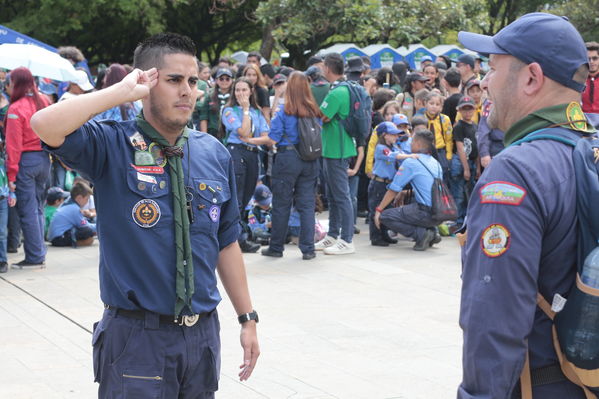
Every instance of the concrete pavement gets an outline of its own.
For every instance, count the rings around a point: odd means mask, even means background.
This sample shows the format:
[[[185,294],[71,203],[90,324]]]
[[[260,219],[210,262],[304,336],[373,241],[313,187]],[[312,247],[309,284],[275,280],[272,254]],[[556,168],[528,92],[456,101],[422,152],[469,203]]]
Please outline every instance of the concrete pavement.
[[[357,253],[353,255],[327,256],[320,254],[313,261],[303,261],[296,246],[288,246],[283,258],[267,258],[257,254],[246,255],[245,259],[253,302],[260,315],[258,330],[262,353],[255,371],[249,382],[239,383],[236,372],[243,359],[236,316],[226,294],[219,308],[223,349],[219,398],[241,399],[266,398],[355,399],[388,398],[454,398],[461,374],[461,332],[458,325],[460,270],[458,245],[454,238],[445,238],[436,248],[420,253],[411,250],[412,243],[404,239],[388,248],[370,247],[366,225],[360,224],[363,232],[355,237]],[[102,314],[98,283],[98,246],[96,242],[92,248],[49,248],[46,269],[12,270],[0,277],[0,398],[24,399],[33,398],[97,398],[97,385],[93,383],[90,329]],[[11,255],[8,261],[20,261],[23,253]]]

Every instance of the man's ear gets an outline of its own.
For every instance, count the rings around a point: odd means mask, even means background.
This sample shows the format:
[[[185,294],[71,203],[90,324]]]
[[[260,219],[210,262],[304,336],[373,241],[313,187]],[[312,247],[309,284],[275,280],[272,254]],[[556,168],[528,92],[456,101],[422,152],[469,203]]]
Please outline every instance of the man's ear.
[[[535,95],[542,89],[546,79],[542,70],[541,66],[537,63],[531,63],[522,69],[520,73],[526,74],[523,80],[524,80],[523,90],[526,95],[531,96]]]

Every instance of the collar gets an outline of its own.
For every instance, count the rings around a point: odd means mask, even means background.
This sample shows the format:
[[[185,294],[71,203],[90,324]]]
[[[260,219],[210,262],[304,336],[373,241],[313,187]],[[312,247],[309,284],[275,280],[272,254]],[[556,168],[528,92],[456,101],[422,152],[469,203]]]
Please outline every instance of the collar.
[[[560,126],[564,128],[585,133],[591,133],[595,132],[594,127],[587,121],[586,117],[581,108],[580,104],[576,102],[561,104],[540,109],[526,116],[515,123],[505,132],[504,143],[506,147],[514,142],[523,138],[530,133],[540,129]]]

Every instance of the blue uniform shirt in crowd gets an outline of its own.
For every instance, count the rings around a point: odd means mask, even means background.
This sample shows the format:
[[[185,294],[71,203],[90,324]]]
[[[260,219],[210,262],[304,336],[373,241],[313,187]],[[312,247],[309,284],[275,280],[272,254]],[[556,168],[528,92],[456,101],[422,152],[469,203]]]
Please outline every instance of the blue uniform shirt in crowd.
[[[55,238],[61,236],[66,232],[74,228],[82,227],[86,227],[90,228],[94,231],[96,231],[96,225],[88,222],[81,212],[80,206],[72,200],[70,200],[63,204],[55,213],[50,223],[48,230],[48,241],[51,241]]]
[[[390,147],[383,144],[377,144],[375,148],[374,161],[373,174],[378,177],[391,180],[395,176],[397,169],[397,155],[403,152],[396,146]]]
[[[432,206],[431,191],[434,180],[433,175],[437,178],[442,178],[442,169],[438,161],[428,154],[419,154],[419,159],[406,159],[399,168],[392,182],[388,187],[388,189],[399,192],[410,182],[414,190],[416,201],[421,204],[428,206]]]
[[[410,154],[412,153],[411,149],[412,141],[412,137],[410,137],[406,140],[402,141],[400,136],[400,140],[397,141],[397,144],[405,154]]]
[[[572,159],[572,149],[566,145],[548,140],[534,142],[508,147],[495,157],[476,185],[467,210],[467,241],[463,249],[463,262],[460,324],[464,334],[463,365],[463,380],[458,391],[458,398],[463,399],[476,397],[507,398],[520,376],[528,346],[531,370],[558,363],[552,341],[552,323],[537,305],[537,291],[550,301],[557,292],[566,298],[576,276],[576,181]],[[543,398],[584,398],[580,390],[568,382],[534,387],[533,396]]]
[[[277,110],[271,122],[269,137],[277,143],[277,145],[282,146],[299,143],[299,135],[297,127],[297,117],[293,115],[289,115],[284,112],[284,104],[281,104]]]
[[[169,168],[160,149],[139,131],[135,121],[119,122],[102,122],[90,121],[68,136],[59,148],[48,148],[70,167],[78,171],[94,183],[94,195],[98,217],[97,227],[100,244],[100,291],[102,301],[107,305],[128,309],[143,309],[172,316],[176,299],[175,290],[176,259],[173,202]],[[194,271],[195,291],[192,300],[192,313],[213,311],[221,299],[217,286],[215,271],[220,250],[237,240],[239,235],[239,211],[237,205],[233,166],[230,154],[218,140],[208,134],[192,131],[183,150],[184,183],[190,199],[193,216],[190,231]]]
[[[243,114],[243,110],[238,105],[233,107],[225,107],[222,111],[222,123],[224,124],[228,137],[227,144],[243,144],[253,146],[252,144],[245,143],[239,138],[238,131],[242,126]],[[250,115],[252,122],[251,126],[252,132],[251,137],[260,137],[261,133],[268,132],[270,130],[267,122],[262,113],[258,110],[254,108],[250,108]]]

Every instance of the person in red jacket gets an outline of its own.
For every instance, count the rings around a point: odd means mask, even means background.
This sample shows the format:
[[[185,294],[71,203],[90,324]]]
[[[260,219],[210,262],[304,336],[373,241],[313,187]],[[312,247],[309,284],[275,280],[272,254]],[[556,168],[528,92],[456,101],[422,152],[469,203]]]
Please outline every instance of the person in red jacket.
[[[586,42],[586,46],[589,62],[589,75],[586,82],[586,86],[582,96],[582,108],[584,113],[599,113],[599,43],[595,42]]]
[[[7,90],[10,95],[10,104],[7,112],[5,128],[7,161],[6,166],[10,190],[15,192],[17,197],[17,209],[24,237],[25,260],[12,265],[19,267],[44,265],[46,252],[46,247],[44,241],[44,202],[46,183],[48,179],[50,168],[49,155],[42,150],[40,139],[30,127],[30,119],[34,113],[48,105],[45,99],[38,93],[32,73],[26,67],[20,67],[10,71],[10,82]]]

